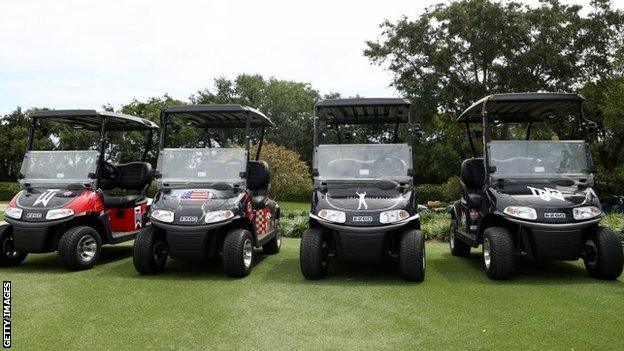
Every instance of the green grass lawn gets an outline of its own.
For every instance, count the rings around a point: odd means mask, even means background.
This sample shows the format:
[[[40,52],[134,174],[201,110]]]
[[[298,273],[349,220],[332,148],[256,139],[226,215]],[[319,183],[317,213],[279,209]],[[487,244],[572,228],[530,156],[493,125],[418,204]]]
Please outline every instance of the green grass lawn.
[[[37,349],[243,349],[249,350],[298,349],[441,349],[495,349],[624,350],[624,281],[598,281],[588,277],[580,263],[524,264],[512,281],[496,282],[486,279],[476,251],[471,258],[452,258],[445,243],[427,243],[427,276],[424,283],[417,284],[401,281],[395,265],[374,266],[345,264],[333,261],[329,278],[319,281],[305,281],[300,274],[298,257],[299,239],[285,239],[282,253],[259,258],[250,276],[243,279],[231,279],[224,276],[218,262],[197,263],[182,261],[170,261],[164,274],[147,277],[136,274],[131,262],[131,243],[104,248],[102,262],[91,271],[67,272],[58,264],[55,254],[31,255],[20,267],[0,269],[1,279],[13,281],[13,345],[16,350]]]
[[[279,205],[282,211],[309,211],[310,209],[310,205],[309,203],[301,202],[289,202],[281,201],[280,200]]]

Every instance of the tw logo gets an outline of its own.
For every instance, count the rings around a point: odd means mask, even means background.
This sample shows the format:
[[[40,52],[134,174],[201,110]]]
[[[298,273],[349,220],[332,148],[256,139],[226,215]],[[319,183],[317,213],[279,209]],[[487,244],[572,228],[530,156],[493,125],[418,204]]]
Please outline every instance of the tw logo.
[[[550,188],[546,188],[542,189],[528,186],[526,187],[531,191],[534,196],[539,196],[542,200],[547,201],[551,201],[551,199],[555,199],[563,201],[565,200],[562,193],[559,191],[555,189]]]
[[[49,202],[55,195],[60,189],[51,189],[47,190],[38,197],[35,201],[33,205],[33,206],[37,206],[38,204],[42,204],[43,207],[46,207]]]

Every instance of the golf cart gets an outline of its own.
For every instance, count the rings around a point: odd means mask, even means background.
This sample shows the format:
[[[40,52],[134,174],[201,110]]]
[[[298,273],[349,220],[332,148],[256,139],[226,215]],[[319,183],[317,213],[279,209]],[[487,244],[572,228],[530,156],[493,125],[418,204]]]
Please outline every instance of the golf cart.
[[[248,275],[252,267],[253,247],[262,248],[265,254],[274,254],[279,252],[281,244],[279,221],[280,210],[278,205],[267,196],[270,188],[268,164],[259,158],[266,127],[274,126],[269,118],[257,110],[246,106],[213,104],[180,106],[166,108],[161,114],[161,125],[162,129],[157,170],[158,189],[150,215],[155,231],[139,235],[134,246],[134,266],[140,274],[154,274],[164,270],[167,258],[199,260],[210,257],[221,257],[225,273],[230,276],[241,277]],[[169,148],[169,142],[181,129],[181,125],[203,134],[198,140],[200,148]],[[228,134],[228,139],[241,128],[244,132],[244,147],[218,147],[222,143],[210,134],[219,130]],[[260,131],[258,147],[254,160],[250,160],[250,143],[253,128]]]
[[[584,117],[584,98],[576,94],[560,93],[523,93],[519,94],[498,94],[485,97],[472,105],[458,117],[458,122],[465,124],[474,157],[463,161],[461,168],[462,198],[453,207],[449,250],[455,256],[468,256],[472,247],[483,246],[483,259],[487,275],[492,279],[509,279],[513,274],[516,261],[520,257],[555,261],[584,259],[586,269],[593,278],[616,279],[620,276],[623,266],[622,244],[614,232],[599,225],[602,215],[600,202],[592,187],[594,182],[592,161],[588,143],[584,140],[559,140],[548,135],[553,130],[559,133],[567,129],[581,139],[595,129],[595,124]],[[478,157],[474,141],[482,134],[484,157]],[[516,140],[493,140],[497,134],[499,139],[508,139],[515,127]],[[475,124],[482,124],[482,131],[470,129]],[[535,130],[534,125],[549,126],[553,129],[541,128]],[[531,140],[542,133],[541,138],[557,140]]]
[[[6,225],[0,228],[0,266],[12,266],[20,264],[29,253],[43,253],[57,251],[63,265],[70,270],[82,270],[91,268],[98,262],[103,244],[114,244],[133,239],[138,233],[149,229],[149,221],[145,218],[149,208],[146,192],[152,180],[152,169],[149,163],[144,162],[154,133],[159,129],[157,125],[145,119],[122,114],[89,110],[57,110],[37,112],[30,115],[27,146],[19,178],[23,189],[11,201],[5,213]],[[142,161],[116,165],[107,161],[107,150],[111,143],[109,132],[136,131],[146,132],[147,138]],[[99,135],[99,139],[89,136],[84,144],[91,144],[91,150],[59,150],[47,151],[35,150],[38,140],[36,133],[40,133],[48,143],[65,146],[64,142],[73,136],[64,134],[63,130]],[[121,196],[105,195],[103,190],[119,189],[139,193]],[[49,129],[55,132],[49,137]]]
[[[388,258],[399,259],[401,276],[406,280],[419,281],[424,280],[425,264],[425,250],[413,184],[412,142],[414,134],[420,133],[410,119],[410,103],[403,99],[337,99],[320,101],[315,107],[313,172],[314,180],[314,190],[309,217],[309,229],[303,232],[300,251],[300,264],[303,277],[310,279],[319,279],[326,276],[330,257],[338,257],[344,261],[365,262],[378,262]],[[375,142],[390,137],[393,143],[361,144],[343,144],[340,127],[366,125],[373,128],[389,124],[394,131],[380,130],[380,136],[367,136],[367,140]],[[407,144],[397,144],[399,133],[399,124],[408,123]],[[335,130],[338,144],[319,144],[320,138],[330,134],[331,129]],[[345,139],[352,137],[352,133],[344,132]],[[328,131],[321,131],[324,126]]]

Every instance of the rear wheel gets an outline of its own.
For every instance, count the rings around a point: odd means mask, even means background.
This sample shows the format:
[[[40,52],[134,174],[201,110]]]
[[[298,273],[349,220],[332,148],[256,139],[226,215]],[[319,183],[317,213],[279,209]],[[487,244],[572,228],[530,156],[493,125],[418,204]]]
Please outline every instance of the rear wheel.
[[[263,253],[268,255],[275,254],[279,253],[281,247],[282,241],[281,234],[281,230],[280,226],[279,219],[275,219],[275,228],[276,232],[275,236],[264,245],[263,246]]]
[[[460,239],[458,239],[456,234],[458,229],[458,219],[451,219],[451,228],[449,238],[449,244],[450,250],[453,256],[461,257],[465,257],[470,255],[471,247]]]
[[[586,241],[586,254],[584,258],[585,267],[590,276],[600,279],[616,280],[622,273],[624,264],[624,260],[621,241],[615,233],[610,229],[603,227],[598,227],[594,236]]]
[[[229,232],[226,236],[223,245],[223,251],[222,255],[224,271],[228,276],[235,277],[244,277],[250,274],[253,257],[253,246],[251,233],[249,231],[242,229],[236,229]]]
[[[402,278],[409,281],[423,281],[425,276],[426,259],[425,250],[425,242],[422,233],[418,230],[409,230],[402,233],[400,245],[399,261],[400,263],[400,270]]]
[[[168,255],[168,250],[164,233],[163,233],[152,228],[150,229],[145,229],[138,234],[135,240],[133,250],[133,263],[136,270],[142,275],[155,274],[164,271]]]
[[[15,249],[14,244],[14,240],[11,228],[9,225],[5,225],[0,228],[0,267],[5,267],[16,266],[20,264],[27,257],[27,253],[19,250]]]
[[[303,232],[300,247],[300,266],[302,274],[306,279],[319,279],[323,278],[327,275],[329,264],[329,247],[325,239],[324,239],[322,230],[315,228],[311,228]]]
[[[514,272],[514,251],[513,238],[507,229],[500,227],[491,227],[484,230],[483,249],[483,259],[487,275],[490,279],[497,280],[503,280],[511,278]]]
[[[101,253],[101,241],[98,232],[93,228],[89,226],[79,226],[68,229],[61,237],[58,246],[58,255],[63,265],[70,270],[84,270],[92,268],[97,262]]]

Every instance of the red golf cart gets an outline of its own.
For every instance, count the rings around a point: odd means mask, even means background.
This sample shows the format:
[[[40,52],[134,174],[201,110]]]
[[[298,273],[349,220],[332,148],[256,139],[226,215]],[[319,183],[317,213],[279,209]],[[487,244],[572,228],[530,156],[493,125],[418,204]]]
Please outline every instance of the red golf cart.
[[[82,270],[91,268],[98,262],[103,244],[113,244],[133,239],[141,231],[151,229],[147,215],[151,201],[146,198],[146,192],[152,180],[152,166],[145,161],[154,134],[159,129],[156,124],[148,120],[128,115],[90,110],[58,110],[38,112],[30,115],[27,147],[19,177],[23,189],[11,200],[5,214],[7,224],[0,226],[0,266],[14,266],[20,264],[29,253],[43,253],[57,251],[62,264],[70,270]],[[114,164],[107,161],[107,151],[112,142],[108,132],[145,132],[147,136],[142,162]],[[83,145],[90,144],[91,149],[79,150],[64,150],[68,143],[64,143],[64,137],[74,139],[78,130],[84,130],[86,134],[99,135],[99,138],[83,139]],[[36,144],[47,144],[36,138],[36,134],[50,137],[42,139],[52,146],[52,151],[35,150]],[[107,195],[102,191],[115,189],[129,191],[137,194]]]

